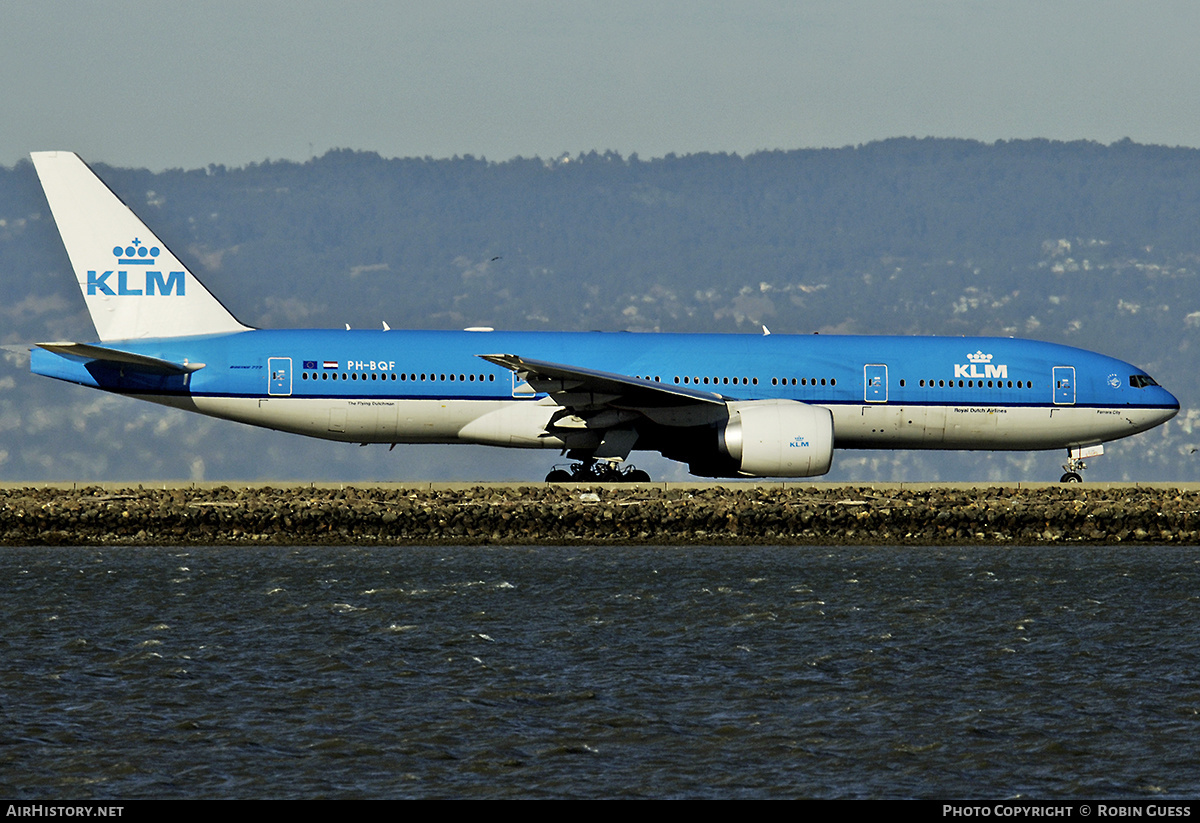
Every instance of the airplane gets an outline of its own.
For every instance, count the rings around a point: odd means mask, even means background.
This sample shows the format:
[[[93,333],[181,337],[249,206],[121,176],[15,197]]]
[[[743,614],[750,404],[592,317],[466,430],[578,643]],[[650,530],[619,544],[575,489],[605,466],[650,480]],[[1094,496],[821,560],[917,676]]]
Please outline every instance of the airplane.
[[[443,331],[356,330],[275,330],[251,328],[238,320],[75,153],[49,151],[31,155],[99,339],[95,342],[40,342],[30,358],[33,373],[201,414],[316,438],[357,443],[465,443],[558,450],[578,463],[549,473],[547,481],[586,480],[647,481],[649,475],[626,464],[633,450],[658,452],[703,477],[815,477],[829,472],[835,449],[1068,450],[1062,482],[1080,482],[1085,459],[1102,454],[1104,443],[1152,429],[1177,414],[1180,402],[1141,369],[1112,357],[1063,345],[1012,338],[808,335],[689,334],[609,332],[506,332],[483,328]]]

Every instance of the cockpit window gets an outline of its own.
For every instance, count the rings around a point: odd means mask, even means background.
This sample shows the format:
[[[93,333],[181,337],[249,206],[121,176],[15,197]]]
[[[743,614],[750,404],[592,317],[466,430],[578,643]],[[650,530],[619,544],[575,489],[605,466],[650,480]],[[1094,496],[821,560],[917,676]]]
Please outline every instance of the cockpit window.
[[[1131,375],[1129,378],[1129,385],[1134,388],[1142,388],[1159,385],[1153,378],[1147,375],[1142,374],[1140,375]]]

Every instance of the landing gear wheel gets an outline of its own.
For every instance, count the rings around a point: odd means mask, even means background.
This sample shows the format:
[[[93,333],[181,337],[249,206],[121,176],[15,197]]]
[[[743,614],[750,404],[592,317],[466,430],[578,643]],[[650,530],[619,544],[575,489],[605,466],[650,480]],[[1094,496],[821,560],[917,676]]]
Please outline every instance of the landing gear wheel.
[[[1087,469],[1087,465],[1084,461],[1082,457],[1073,456],[1071,448],[1067,451],[1067,462],[1061,465],[1065,473],[1060,478],[1061,483],[1079,483],[1083,481],[1080,472]]]
[[[576,482],[581,483],[621,483],[625,482],[648,483],[652,481],[648,473],[631,466],[625,466],[609,461],[584,460],[586,461],[571,464],[569,468],[556,467],[546,477],[544,482],[551,483]]]

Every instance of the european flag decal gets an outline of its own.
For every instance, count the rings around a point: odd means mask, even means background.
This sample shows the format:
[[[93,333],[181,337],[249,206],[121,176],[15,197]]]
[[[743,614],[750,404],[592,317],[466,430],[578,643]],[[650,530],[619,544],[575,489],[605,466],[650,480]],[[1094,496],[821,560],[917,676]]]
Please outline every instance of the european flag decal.
[[[317,362],[313,361],[305,360],[303,363],[303,370],[317,370]]]

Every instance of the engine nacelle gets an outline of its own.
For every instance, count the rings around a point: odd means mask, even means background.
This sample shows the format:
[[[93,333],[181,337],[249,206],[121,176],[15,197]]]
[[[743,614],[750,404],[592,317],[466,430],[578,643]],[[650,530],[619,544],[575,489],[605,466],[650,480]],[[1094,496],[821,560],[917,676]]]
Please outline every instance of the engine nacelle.
[[[729,421],[719,432],[719,448],[737,464],[741,473],[752,476],[773,477],[801,477],[822,475],[828,472],[832,462],[834,438],[832,413],[826,408],[788,400],[763,400],[729,403]]]

